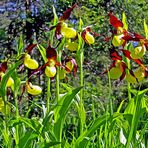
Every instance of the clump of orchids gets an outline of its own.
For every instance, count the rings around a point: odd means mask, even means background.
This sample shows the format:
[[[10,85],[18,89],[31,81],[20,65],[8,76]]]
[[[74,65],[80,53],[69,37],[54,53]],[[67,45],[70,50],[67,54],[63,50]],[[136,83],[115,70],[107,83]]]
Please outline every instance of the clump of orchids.
[[[58,71],[59,73],[59,79],[63,79],[67,78],[66,75],[70,74],[68,73],[73,73],[74,76],[76,76],[78,66],[76,60],[72,57],[74,56],[63,56],[65,52],[71,52],[67,55],[74,53],[71,55],[75,55],[75,54],[80,47],[79,46],[79,41],[81,38],[81,41],[86,43],[90,45],[94,43],[95,41],[94,37],[95,33],[91,31],[91,27],[87,27],[81,30],[81,32],[77,32],[74,28],[70,27],[69,26],[66,22],[67,19],[69,19],[70,15],[73,10],[77,5],[76,4],[71,7],[71,8],[67,9],[59,19],[56,25],[50,27],[50,31],[54,30],[56,39],[53,42],[55,41],[57,45],[56,47],[51,47],[53,46],[49,43],[44,54],[45,54],[46,60],[45,59],[45,64],[41,65],[40,66],[36,58],[35,60],[32,55],[33,51],[37,44],[29,44],[25,49],[25,53],[21,55],[21,59],[23,62],[22,66],[29,71],[29,76],[27,80],[26,81],[25,88],[27,92],[28,93],[32,95],[38,95],[42,93],[42,89],[39,85],[32,84],[31,79],[33,75],[42,74],[44,74],[51,79],[54,79]],[[4,77],[7,70],[7,62],[3,62],[0,66],[0,81],[2,81],[3,77]],[[9,77],[8,81],[7,82],[7,87],[13,87],[14,83],[13,77]],[[61,59],[59,60],[58,54],[60,44],[64,44],[61,50]],[[64,43],[61,42],[64,40]]]
[[[32,70],[28,80],[26,82],[26,89],[29,94],[34,95],[38,95],[42,93],[42,89],[41,87],[37,85],[33,85],[30,81],[31,77],[36,74],[41,73],[52,79],[55,77],[58,71],[57,69],[59,69],[59,79],[65,79],[67,74],[71,73],[75,76],[78,68],[76,60],[71,56],[66,56],[66,58],[62,58],[63,54],[61,54],[61,59],[59,62],[58,57],[58,48],[63,39],[64,39],[63,49],[61,49],[60,49],[62,53],[66,52],[65,51],[64,49],[66,49],[74,54],[78,49],[79,47],[79,38],[80,38],[89,45],[94,43],[95,40],[93,36],[95,34],[92,32],[90,27],[87,27],[82,30],[82,32],[78,33],[74,28],[70,27],[69,26],[66,22],[66,21],[69,17],[72,11],[77,5],[76,4],[71,7],[72,8],[67,9],[59,19],[59,20],[56,25],[50,27],[50,31],[51,30],[55,29],[55,36],[58,42],[59,42],[57,46],[58,47],[51,47],[53,46],[49,43],[47,48],[46,49],[46,61],[44,65],[40,66],[36,60],[31,58],[30,54],[29,54],[36,45],[34,44],[30,45],[26,48],[27,52],[24,56],[24,66]]]
[[[143,63],[142,59],[146,53],[146,52],[148,49],[148,40],[144,37],[138,34],[129,32],[122,21],[121,21],[115,16],[111,13],[109,13],[110,20],[110,24],[113,26],[114,30],[112,33],[112,35],[110,38],[113,46],[110,50],[110,55],[112,62],[111,66],[109,68],[106,72],[109,72],[111,80],[112,79],[118,79],[123,80],[124,78],[130,83],[135,83],[140,82],[146,77],[148,77],[148,69]],[[133,69],[132,64],[132,62],[135,62],[137,66],[137,67]]]

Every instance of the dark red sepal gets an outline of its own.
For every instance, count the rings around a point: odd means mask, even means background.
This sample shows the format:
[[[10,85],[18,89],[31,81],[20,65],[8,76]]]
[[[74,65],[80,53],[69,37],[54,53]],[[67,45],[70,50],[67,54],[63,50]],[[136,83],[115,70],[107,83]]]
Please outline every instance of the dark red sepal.
[[[123,23],[116,17],[110,12],[109,14],[110,20],[110,24],[116,29],[119,27],[123,27]]]
[[[56,25],[55,35],[58,40],[62,38],[61,31],[61,23],[62,22],[58,23],[57,27]]]
[[[120,56],[118,52],[113,48],[111,48],[110,50],[109,48],[110,54],[110,56],[112,60],[122,60],[122,56]]]
[[[130,51],[122,49],[122,51],[125,57],[127,57],[129,60],[132,59],[130,55]]]
[[[26,48],[25,50],[29,53],[30,53],[37,44],[29,44]]]
[[[5,72],[7,69],[7,61],[6,61],[0,64],[0,72],[6,73]]]
[[[78,4],[74,4],[71,8],[67,9],[60,18],[59,20],[61,21],[65,21],[66,20],[70,17],[71,13],[73,10],[77,5]]]
[[[53,60],[55,60],[56,62],[57,58],[57,53],[55,48],[51,47],[51,45],[49,44],[46,50],[46,56],[48,60],[48,61]]]
[[[138,59],[133,59],[137,64],[141,66],[143,64],[142,60]]]
[[[120,77],[120,81],[122,81],[125,77],[126,73],[126,69],[127,67],[125,63],[123,61],[121,66],[122,70],[122,75]]]

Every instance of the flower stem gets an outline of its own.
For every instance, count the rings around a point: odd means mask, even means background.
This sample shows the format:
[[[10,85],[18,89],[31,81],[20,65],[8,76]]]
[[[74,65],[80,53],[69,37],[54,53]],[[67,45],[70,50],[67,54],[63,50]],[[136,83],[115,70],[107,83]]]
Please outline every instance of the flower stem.
[[[47,107],[47,112],[45,113],[49,113],[50,109],[50,100],[51,96],[50,83],[50,78],[47,77],[47,104],[45,105],[47,105],[46,109]]]
[[[60,99],[60,89],[59,84],[60,86],[60,81],[59,77],[60,67],[57,67],[56,81],[56,93],[57,103]],[[61,59],[62,51],[60,50],[58,51],[57,52],[57,62],[61,63]]]
[[[19,109],[17,97],[17,93],[15,91],[14,96],[15,103],[16,111],[16,119],[20,118],[19,117]],[[15,138],[16,146],[18,146],[19,142],[19,125],[16,125],[16,131]]]
[[[108,76],[109,90],[109,97],[108,95],[109,99],[110,113],[112,116],[113,112],[113,100],[111,95],[112,93],[111,81],[109,72],[108,71]]]
[[[83,61],[84,53],[85,52],[81,51],[80,56],[80,86],[84,86],[84,80],[83,75],[84,77],[83,72]],[[83,89],[81,89],[80,94],[80,107],[82,113],[83,111],[83,92],[84,94]],[[83,131],[83,123],[81,119],[82,119],[80,116],[80,135]]]

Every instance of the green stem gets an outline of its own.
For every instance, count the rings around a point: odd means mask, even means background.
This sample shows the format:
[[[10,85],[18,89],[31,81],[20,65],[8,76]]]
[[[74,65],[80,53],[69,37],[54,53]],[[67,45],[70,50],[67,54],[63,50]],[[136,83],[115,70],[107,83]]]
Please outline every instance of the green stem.
[[[128,94],[129,102],[131,99],[131,93],[130,89],[131,91],[131,86],[129,82],[128,83],[127,85],[128,89]]]
[[[84,55],[83,51],[81,51],[80,56],[80,86],[84,86],[83,72],[83,59]],[[80,106],[81,112],[83,109],[83,92],[84,94],[83,89],[81,89],[80,94]],[[81,118],[80,121],[80,135],[83,131],[83,124]]]
[[[109,72],[108,71],[108,76],[109,90],[109,94],[108,98],[109,96],[109,101],[110,113],[112,116],[113,112],[113,100],[111,95],[112,93],[111,81]]]
[[[17,97],[16,98],[17,94],[15,93],[14,92],[14,97],[16,110],[16,119],[20,118],[19,117],[19,109]],[[16,125],[16,133],[15,137],[16,147],[18,147],[19,141],[19,125]]]
[[[59,88],[60,82],[59,75],[60,69],[61,68],[57,67],[56,81],[56,93],[57,103],[60,99],[60,86]],[[57,62],[61,63],[61,58],[62,52],[60,49],[57,53]]]
[[[50,83],[50,78],[47,77],[47,105],[46,103],[47,107],[47,112],[45,113],[49,113],[50,109],[50,100],[51,96]]]

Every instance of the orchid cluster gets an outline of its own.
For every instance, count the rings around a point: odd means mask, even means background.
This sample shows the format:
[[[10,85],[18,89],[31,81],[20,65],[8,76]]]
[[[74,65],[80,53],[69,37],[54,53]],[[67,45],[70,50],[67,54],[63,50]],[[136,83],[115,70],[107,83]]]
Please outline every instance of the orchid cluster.
[[[64,49],[74,53],[76,53],[79,47],[79,37],[83,41],[90,45],[94,43],[94,39],[93,34],[95,34],[91,31],[90,27],[87,27],[82,30],[82,32],[77,32],[74,28],[70,27],[69,26],[66,22],[67,18],[68,20],[72,11],[77,5],[76,4],[64,12],[62,16],[59,19],[56,25],[50,27],[50,31],[54,31],[55,33],[55,42],[58,43],[57,47],[51,47],[53,46],[49,43],[47,48],[46,49],[45,53],[46,59],[44,64],[40,66],[37,61],[31,57],[32,55],[32,50],[38,45],[36,44],[31,44],[26,47],[25,52],[22,56],[21,58],[23,61],[23,65],[30,71],[28,80],[26,82],[26,90],[29,94],[34,95],[38,95],[42,93],[42,89],[40,86],[32,84],[31,81],[32,76],[35,75],[40,74],[44,74],[48,77],[52,79],[55,77],[58,71],[57,69],[59,69],[59,79],[65,79],[67,74],[73,72],[74,77],[75,76],[78,68],[76,60],[72,57],[67,56],[59,61],[58,58],[58,46],[60,46],[60,44],[63,44],[63,49],[60,49],[62,53],[65,53]],[[0,78],[2,79],[5,73],[6,69],[5,67],[6,63],[2,63],[2,67],[0,71]],[[13,85],[14,81],[10,76],[7,83],[7,87],[11,87]],[[64,45],[62,42],[64,39]]]
[[[111,66],[108,68],[110,69],[105,72],[109,72],[111,80],[112,79],[118,79],[123,80],[124,78],[130,83],[136,83],[141,82],[144,78],[148,77],[148,68],[144,65],[142,60],[145,55],[147,50],[148,50],[148,40],[144,37],[139,34],[129,32],[127,29],[126,25],[110,12],[109,15],[110,19],[110,23],[114,29],[110,38],[113,46],[110,50],[110,55],[112,62]],[[131,62],[135,62],[137,66],[134,70]]]

